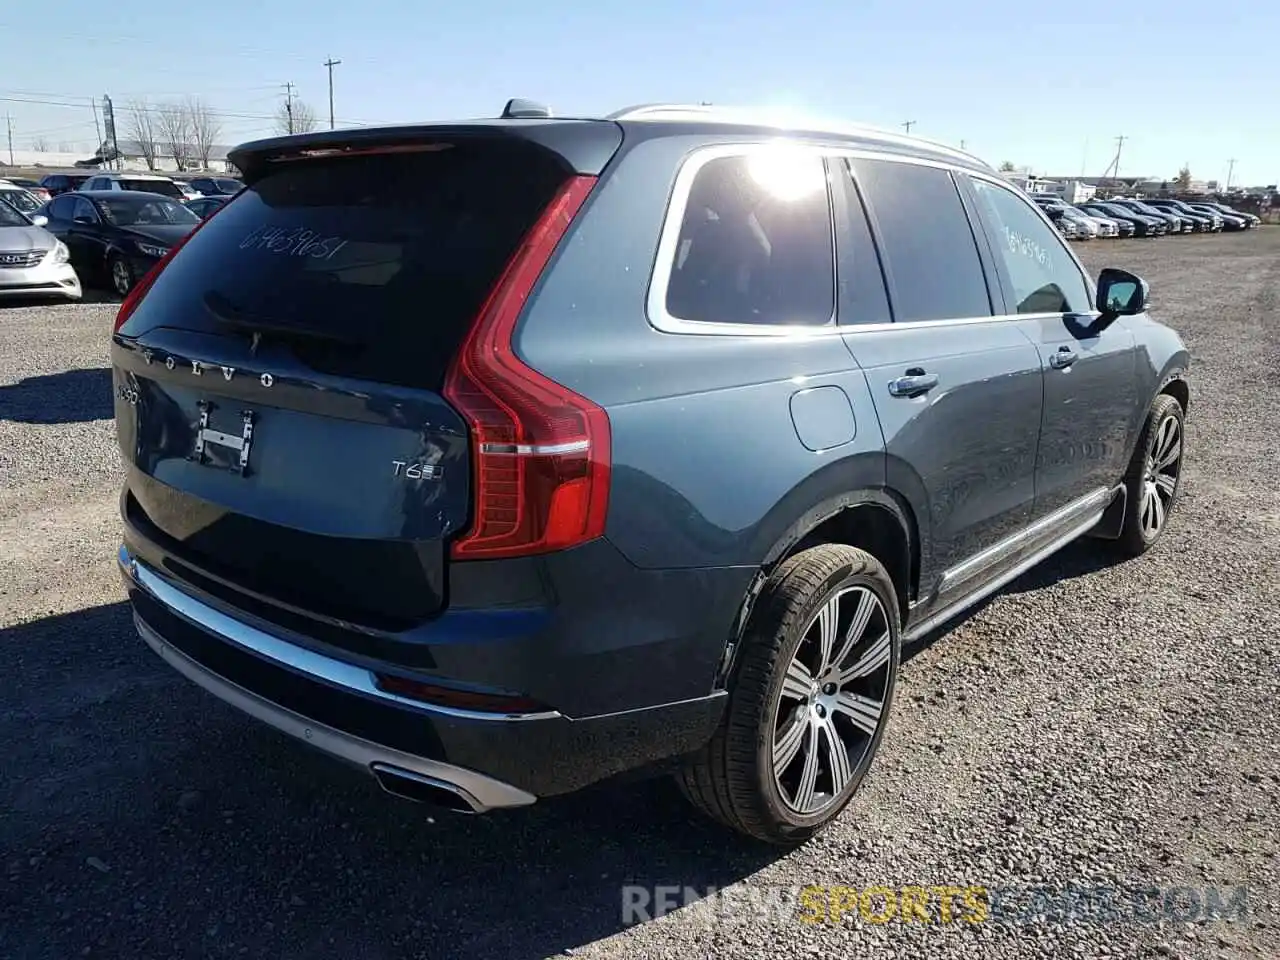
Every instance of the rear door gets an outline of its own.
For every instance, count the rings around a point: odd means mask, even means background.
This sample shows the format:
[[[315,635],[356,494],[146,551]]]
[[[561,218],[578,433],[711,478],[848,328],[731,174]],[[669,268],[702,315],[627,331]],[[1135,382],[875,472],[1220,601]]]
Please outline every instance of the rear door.
[[[1040,519],[1105,494],[1121,480],[1132,450],[1133,412],[1140,408],[1134,334],[1123,319],[1101,330],[1094,327],[1093,287],[1072,252],[1032,205],[1010,188],[989,178],[966,178],[996,257],[996,264],[1010,312],[1020,316],[1019,327],[1037,345],[1044,370],[1044,411],[1036,469],[1036,514]]]
[[[973,564],[972,559],[1017,533],[1030,519],[1035,496],[1034,471],[1042,402],[1042,375],[1038,353],[1014,323],[1006,322],[994,308],[975,234],[952,173],[941,167],[887,159],[858,159],[850,162],[850,217],[855,224],[869,215],[892,305],[892,322],[849,325],[844,341],[865,371],[885,439],[888,485],[909,498],[921,530],[920,594],[948,601],[1000,567],[998,562]],[[841,269],[851,267],[842,255]]]
[[[261,598],[358,623],[395,628],[431,616],[445,603],[445,541],[468,525],[470,483],[467,426],[439,394],[453,354],[520,241],[571,170],[556,153],[515,138],[458,137],[385,152],[367,148],[356,156],[294,155],[291,160],[265,161],[251,184],[194,232],[113,339],[119,438],[128,473],[125,513],[134,535],[160,546],[183,564]]]

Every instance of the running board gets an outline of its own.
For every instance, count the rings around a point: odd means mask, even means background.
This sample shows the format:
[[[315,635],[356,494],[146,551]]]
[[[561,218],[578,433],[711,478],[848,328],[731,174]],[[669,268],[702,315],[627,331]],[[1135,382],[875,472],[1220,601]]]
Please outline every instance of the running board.
[[[1088,532],[1097,525],[1107,511],[1105,507],[1093,512],[1068,530],[972,593],[949,605],[940,611],[930,615],[904,632],[902,639],[904,643],[916,641],[938,627],[989,596],[1065,546]]]

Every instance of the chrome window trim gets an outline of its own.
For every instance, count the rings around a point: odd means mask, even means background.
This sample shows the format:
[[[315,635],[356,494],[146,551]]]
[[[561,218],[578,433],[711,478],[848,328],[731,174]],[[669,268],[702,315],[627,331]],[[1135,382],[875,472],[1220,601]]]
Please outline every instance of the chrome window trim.
[[[704,146],[691,151],[678,170],[659,237],[645,303],[646,317],[653,328],[663,333],[685,335],[779,338],[793,340],[931,327],[996,323],[1017,320],[1061,319],[1064,313],[1011,314],[866,324],[841,324],[829,321],[822,325],[747,324],[684,319],[673,315],[666,309],[666,300],[680,235],[693,182],[704,166],[712,160],[743,156],[780,147],[817,155],[821,159],[856,159],[879,160],[929,167],[988,180],[1016,194],[1016,190],[995,175],[930,158],[906,156],[876,150],[829,146],[795,141],[781,135],[769,140]],[[1066,251],[1083,275],[1090,294],[1097,294],[1074,250],[1067,246]],[[1040,216],[1057,235],[1051,223],[1041,211]],[[1095,310],[1081,316],[1098,316]]]

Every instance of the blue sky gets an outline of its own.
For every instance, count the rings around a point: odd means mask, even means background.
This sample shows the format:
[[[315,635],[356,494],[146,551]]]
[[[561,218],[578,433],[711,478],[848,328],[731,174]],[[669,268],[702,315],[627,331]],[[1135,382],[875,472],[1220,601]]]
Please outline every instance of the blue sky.
[[[64,0],[51,20],[0,10],[0,33],[9,38],[0,67],[0,113],[11,114],[15,147],[30,148],[32,140],[91,144],[94,138],[89,98],[110,92],[118,108],[145,95],[153,102],[199,93],[222,115],[226,143],[267,134],[285,82],[327,119],[326,57],[342,59],[334,74],[338,124],[494,115],[510,95],[537,98],[566,115],[601,113],[636,102],[667,101],[791,105],[886,127],[914,120],[913,133],[966,146],[994,164],[1006,160],[1046,173],[1102,173],[1124,133],[1121,173],[1172,177],[1184,162],[1198,179],[1225,179],[1229,158],[1236,158],[1233,183],[1264,184],[1280,181],[1280,2],[1146,3],[1150,13],[1120,12],[1114,2],[1041,3],[994,0],[965,9],[936,0],[921,3],[740,0],[542,3],[484,0],[449,3],[226,0],[210,5],[159,5],[138,0]]]

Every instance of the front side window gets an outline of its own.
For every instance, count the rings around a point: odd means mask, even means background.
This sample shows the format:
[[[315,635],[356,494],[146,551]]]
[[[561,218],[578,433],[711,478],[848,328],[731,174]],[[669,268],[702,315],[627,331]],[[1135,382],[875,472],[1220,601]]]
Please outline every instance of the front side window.
[[[674,317],[692,321],[749,324],[823,325],[831,322],[835,311],[835,281],[833,237],[825,169],[821,156],[780,146],[708,161],[697,171],[688,196],[666,291],[666,311]]]
[[[1054,313],[1084,313],[1090,309],[1089,291],[1083,275],[1062,240],[1021,198],[1008,189],[987,181],[974,179],[972,183],[982,216],[987,224],[996,253],[1002,260],[1014,298],[1013,311],[1019,314]]]

